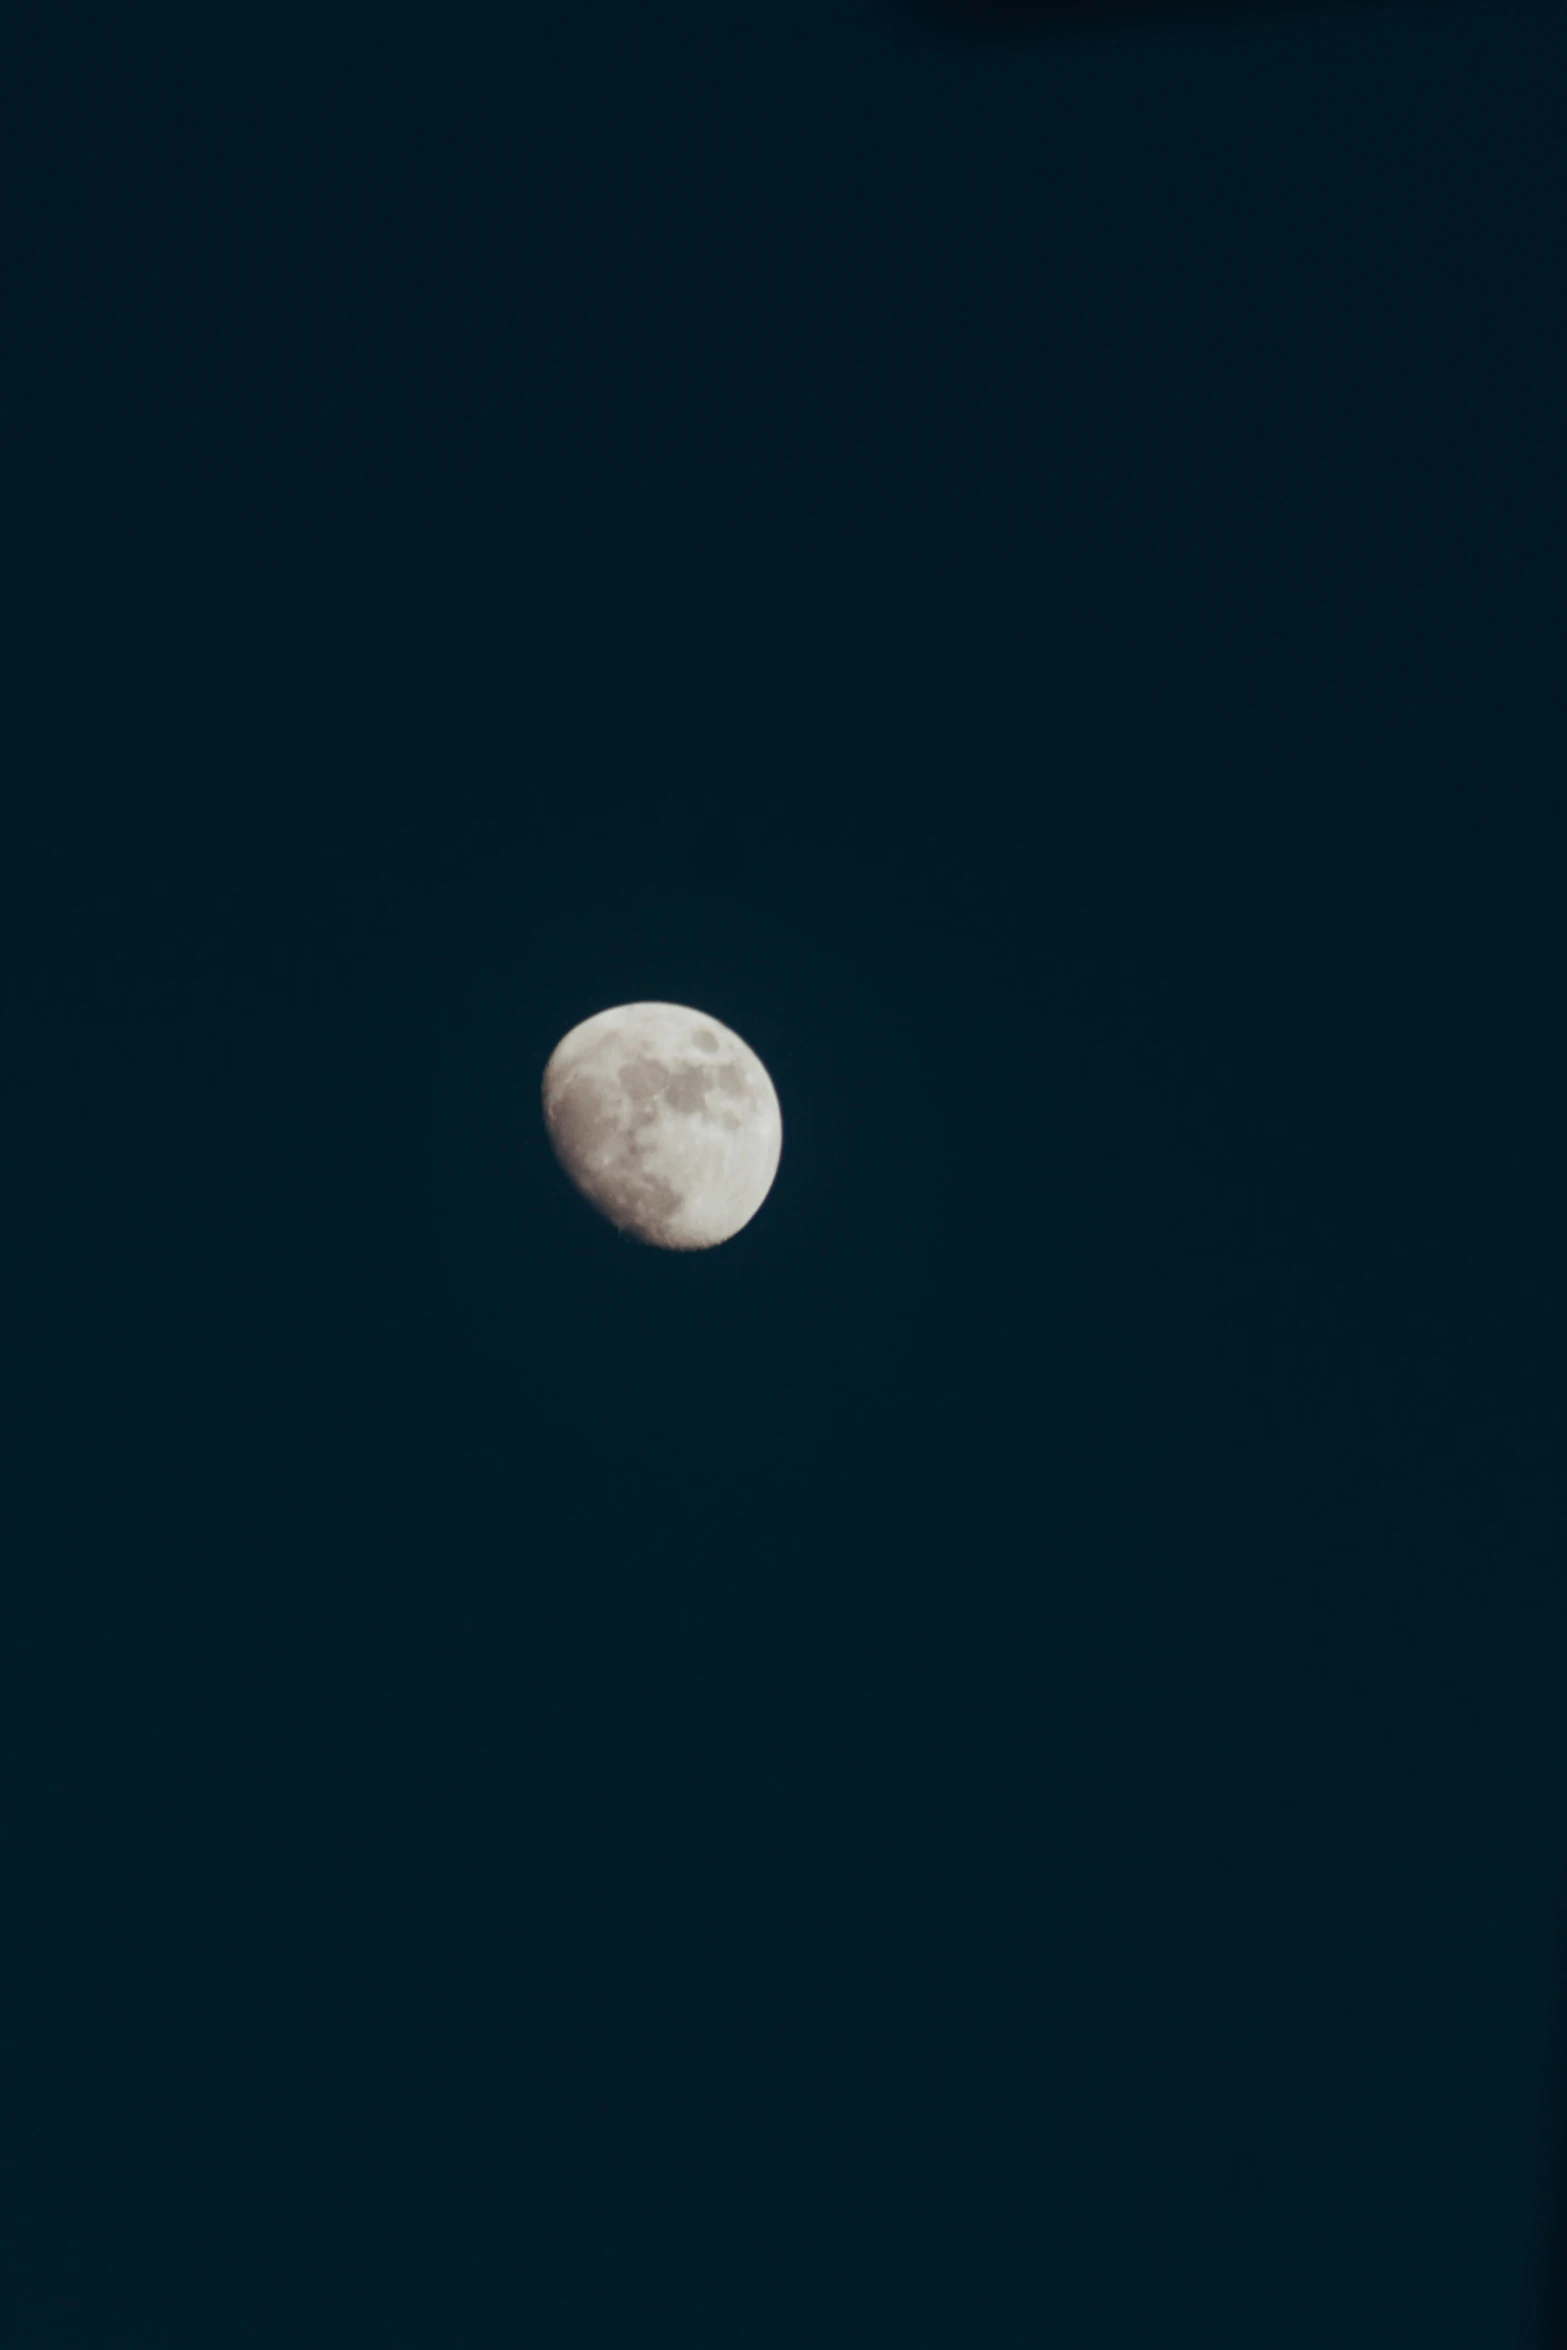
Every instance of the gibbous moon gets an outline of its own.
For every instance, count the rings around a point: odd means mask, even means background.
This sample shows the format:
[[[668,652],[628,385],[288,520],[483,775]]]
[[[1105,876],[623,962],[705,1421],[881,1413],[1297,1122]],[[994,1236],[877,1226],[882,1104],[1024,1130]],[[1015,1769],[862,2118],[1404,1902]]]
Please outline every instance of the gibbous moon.
[[[698,1010],[662,1003],[638,1003],[605,1010],[574,1027],[555,1048],[545,1069],[542,1090],[545,1123],[556,1158],[578,1191],[621,1231],[663,1249],[697,1250],[723,1243],[752,1219],[771,1187],[781,1153],[782,1121],[776,1092],[761,1060],[733,1031]]]

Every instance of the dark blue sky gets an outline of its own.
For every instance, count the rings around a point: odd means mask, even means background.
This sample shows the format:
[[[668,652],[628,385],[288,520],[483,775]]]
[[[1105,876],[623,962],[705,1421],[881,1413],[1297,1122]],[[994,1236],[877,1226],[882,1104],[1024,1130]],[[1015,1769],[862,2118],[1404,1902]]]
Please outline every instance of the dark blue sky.
[[[0,2307],[22,2345],[903,2341],[1307,2347],[1542,2343],[1567,2042],[1561,1278],[1567,153],[1560,12],[1397,8],[1088,23],[972,46],[895,7],[606,5],[534,34],[460,25],[53,32],[11,79],[0,349],[0,522],[10,574],[3,941],[13,1539],[20,2093],[8,2103]],[[556,1038],[593,1009],[644,995],[708,1008],[763,1053],[786,1116],[779,1183],[755,1225],[711,1258],[666,1260],[597,1227],[547,1158],[536,1083]]]

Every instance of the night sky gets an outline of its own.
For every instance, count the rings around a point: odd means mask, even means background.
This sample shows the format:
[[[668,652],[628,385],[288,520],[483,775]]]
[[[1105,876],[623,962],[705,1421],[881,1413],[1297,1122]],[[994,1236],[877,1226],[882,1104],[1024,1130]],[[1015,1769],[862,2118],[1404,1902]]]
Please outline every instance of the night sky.
[[[1542,2350],[1567,2230],[1567,1502],[1562,1076],[1567,1017],[1567,19],[1550,7],[1037,12],[977,39],[963,9],[872,0],[613,1],[463,21],[52,20],[6,73],[0,173],[0,549],[8,582],[0,754],[6,2061],[0,2089],[0,2340],[7,2350],[574,2350],[580,2345]],[[694,1004],[740,1031],[774,1075],[786,1131],[774,1192],[735,1241],[698,1257],[638,1248],[592,1215],[549,1158],[537,1087],[554,1042],[590,1012],[640,997]]]

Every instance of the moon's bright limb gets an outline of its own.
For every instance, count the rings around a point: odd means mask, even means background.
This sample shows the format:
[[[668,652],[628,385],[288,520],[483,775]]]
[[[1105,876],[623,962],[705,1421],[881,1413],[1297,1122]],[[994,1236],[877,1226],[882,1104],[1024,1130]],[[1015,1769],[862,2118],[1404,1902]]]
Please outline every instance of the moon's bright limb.
[[[619,1229],[653,1245],[676,1250],[703,1249],[727,1240],[753,1217],[773,1183],[781,1152],[782,1124],[778,1098],[764,1065],[745,1042],[720,1022],[688,1007],[639,1002],[606,1010],[575,1026],[556,1047],[544,1071],[542,1091],[545,1122],[555,1155],[577,1189]]]

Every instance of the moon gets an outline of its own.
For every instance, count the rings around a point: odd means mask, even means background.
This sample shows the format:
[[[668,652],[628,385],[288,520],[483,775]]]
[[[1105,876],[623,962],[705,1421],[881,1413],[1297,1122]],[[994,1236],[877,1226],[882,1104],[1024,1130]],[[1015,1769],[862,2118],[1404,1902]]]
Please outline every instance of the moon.
[[[567,1032],[549,1058],[542,1081],[543,1114],[554,1155],[577,1190],[621,1232],[663,1249],[689,1251],[710,1248],[732,1237],[754,1217],[772,1185],[781,1153],[782,1123],[778,1097],[763,1062],[740,1037],[713,1017],[679,1005],[645,1001],[601,1011]]]

